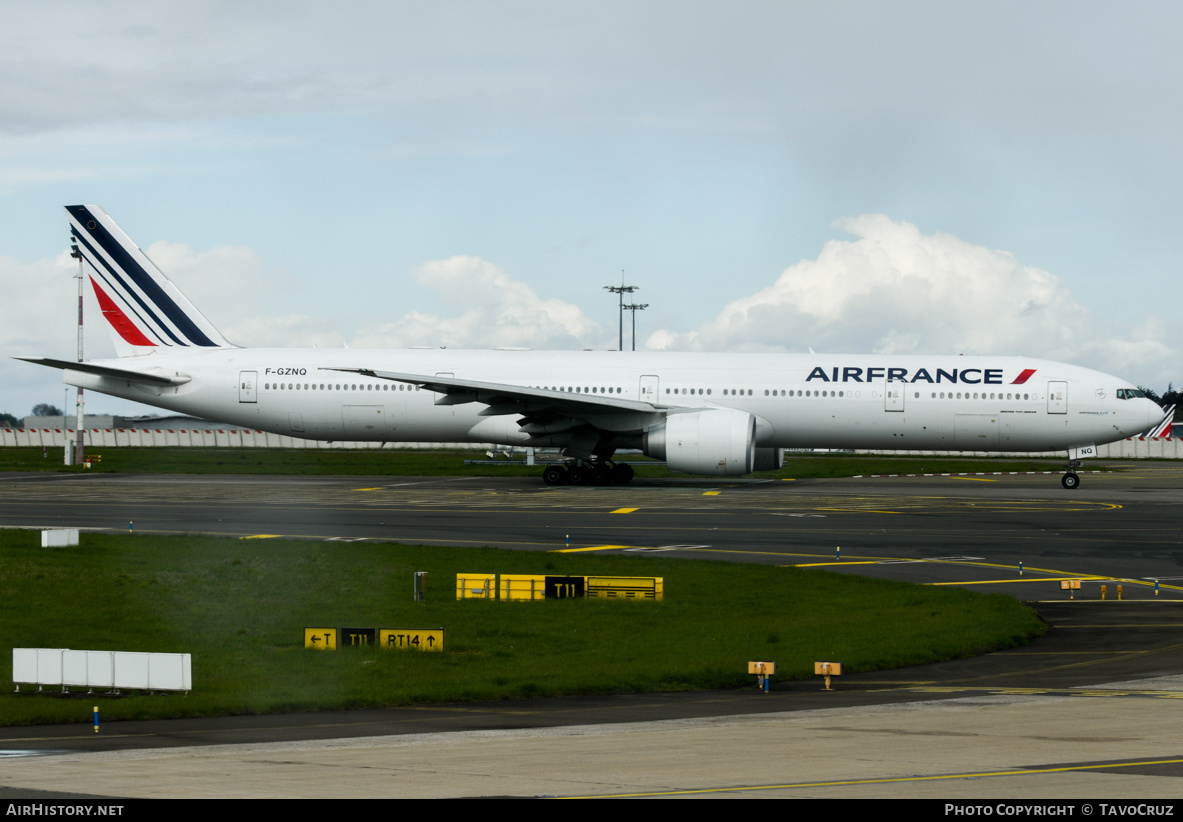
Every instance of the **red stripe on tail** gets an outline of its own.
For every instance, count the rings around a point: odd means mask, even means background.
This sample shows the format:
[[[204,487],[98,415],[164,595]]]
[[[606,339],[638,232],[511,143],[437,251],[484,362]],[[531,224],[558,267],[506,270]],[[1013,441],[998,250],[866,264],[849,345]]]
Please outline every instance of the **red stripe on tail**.
[[[130,344],[136,346],[155,346],[156,344],[147,339],[140,330],[99,286],[92,276],[90,280],[104,317],[123,339]]]

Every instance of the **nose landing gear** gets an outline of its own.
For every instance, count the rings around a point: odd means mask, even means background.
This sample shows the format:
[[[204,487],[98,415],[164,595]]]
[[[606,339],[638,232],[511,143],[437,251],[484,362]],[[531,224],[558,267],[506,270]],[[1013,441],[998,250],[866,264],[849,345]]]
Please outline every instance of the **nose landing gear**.
[[[1065,489],[1072,490],[1076,489],[1080,483],[1080,477],[1075,472],[1082,464],[1080,460],[1073,459],[1069,459],[1068,464],[1068,469],[1061,481],[1062,485]]]

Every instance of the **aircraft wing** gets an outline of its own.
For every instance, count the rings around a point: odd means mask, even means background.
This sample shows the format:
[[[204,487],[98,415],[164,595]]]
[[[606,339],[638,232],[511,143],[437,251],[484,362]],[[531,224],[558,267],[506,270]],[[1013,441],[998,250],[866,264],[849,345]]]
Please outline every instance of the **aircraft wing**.
[[[325,368],[329,370],[362,374],[371,377],[419,385],[429,390],[446,395],[436,401],[436,405],[450,405],[477,402],[490,406],[481,414],[485,416],[516,413],[552,408],[569,413],[596,414],[628,412],[657,413],[661,408],[650,403],[614,397],[560,391],[439,376],[431,376],[357,368]]]
[[[179,372],[168,373],[164,369],[156,368],[152,371],[138,371],[110,366],[40,357],[16,357],[15,359],[56,368],[158,386],[176,386],[190,382],[191,377]]]

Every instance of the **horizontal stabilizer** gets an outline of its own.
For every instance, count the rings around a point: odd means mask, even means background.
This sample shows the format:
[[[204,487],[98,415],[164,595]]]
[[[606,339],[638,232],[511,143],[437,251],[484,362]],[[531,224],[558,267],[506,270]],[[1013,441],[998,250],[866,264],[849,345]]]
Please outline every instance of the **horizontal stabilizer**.
[[[177,386],[190,382],[192,377],[179,372],[167,373],[164,369],[156,368],[152,371],[146,372],[95,364],[38,357],[17,357],[17,359],[50,367],[158,386]]]

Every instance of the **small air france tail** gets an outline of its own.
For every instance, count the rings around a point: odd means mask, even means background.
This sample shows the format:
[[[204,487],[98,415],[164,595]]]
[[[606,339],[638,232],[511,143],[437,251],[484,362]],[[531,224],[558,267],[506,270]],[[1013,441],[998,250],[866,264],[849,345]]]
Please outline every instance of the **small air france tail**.
[[[129,356],[148,353],[157,348],[233,348],[103,209],[97,206],[66,206],[71,228],[71,238],[88,266],[87,274],[119,356]]]
[[[102,208],[67,206],[72,241],[110,332],[119,358],[81,362],[41,357],[20,358],[62,370],[65,383],[209,419],[301,438],[330,441],[472,442],[559,449],[563,457],[542,472],[547,484],[627,483],[633,478],[630,465],[613,459],[618,450],[638,450],[679,472],[734,477],[782,466],[784,449],[893,449],[947,451],[1065,451],[1069,459],[1063,487],[1076,488],[1079,458],[1095,453],[1095,446],[1170,424],[1162,409],[1126,380],[1078,366],[1024,357],[1004,357],[638,352],[240,348],[229,343]]]

